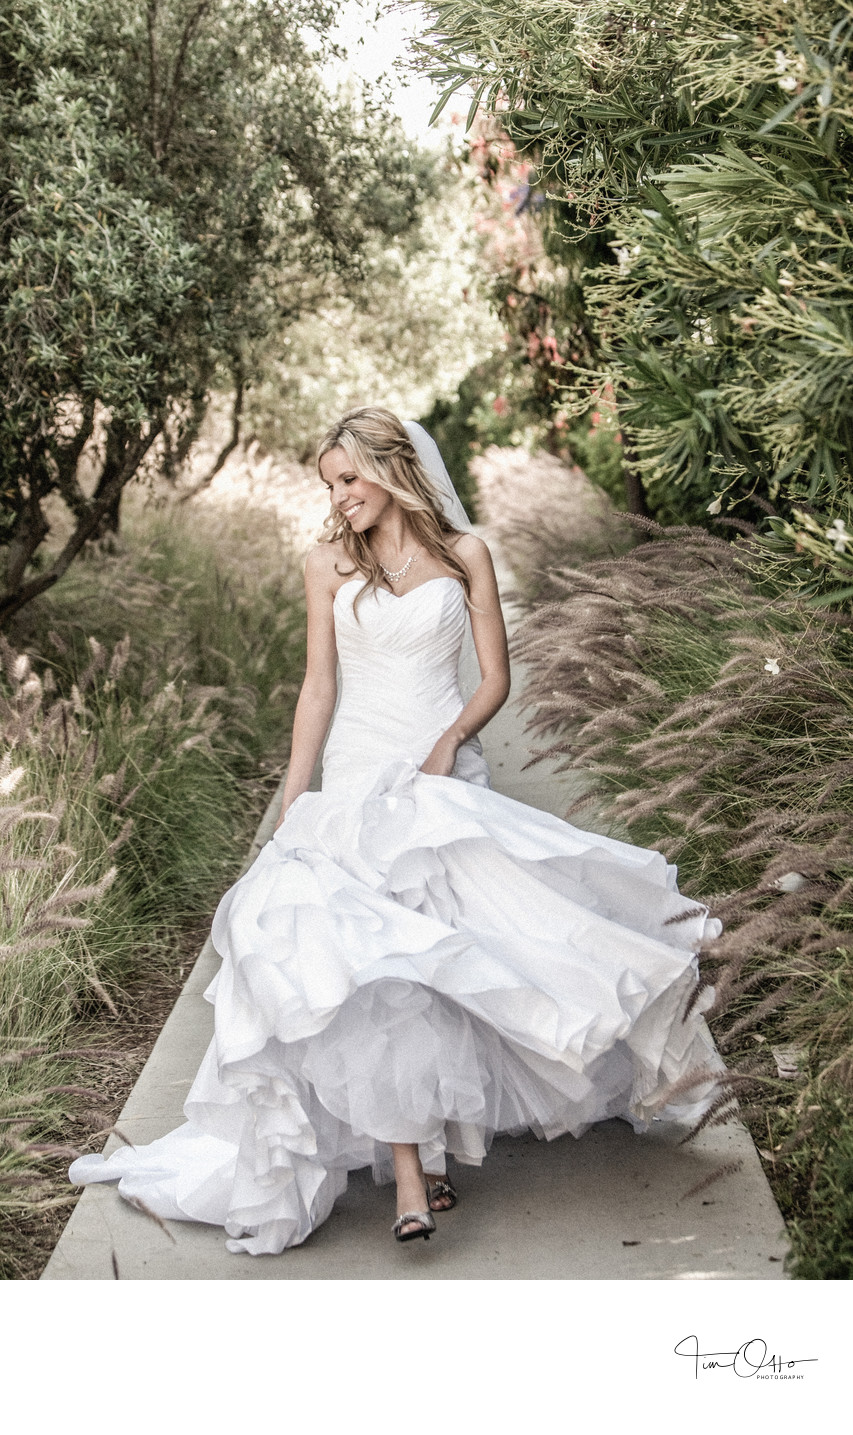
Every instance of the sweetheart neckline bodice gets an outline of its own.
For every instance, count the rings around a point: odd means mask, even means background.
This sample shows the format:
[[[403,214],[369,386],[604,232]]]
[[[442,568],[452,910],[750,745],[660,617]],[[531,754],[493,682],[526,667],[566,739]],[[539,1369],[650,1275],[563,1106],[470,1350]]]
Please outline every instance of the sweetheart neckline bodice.
[[[449,581],[462,587],[460,580],[448,574],[430,578],[401,594],[396,594],[387,589],[380,587],[374,589],[374,593],[382,593],[398,602],[402,601],[413,594],[434,583]],[[364,581],[363,577],[358,577],[346,581],[336,590],[333,601],[337,600],[338,595],[346,588]]]
[[[339,701],[324,751],[323,790],[335,785],[364,785],[393,758],[410,759],[420,766],[440,736],[450,728],[465,706],[459,683],[459,661],[466,630],[467,614],[463,585],[452,575],[437,575],[398,596],[382,587],[377,593],[387,593],[389,601],[360,597],[361,576],[346,580],[335,593],[334,620],[339,672]],[[458,759],[454,774],[479,783],[488,782],[488,770],[478,742],[471,739]],[[413,597],[426,588],[425,597]]]

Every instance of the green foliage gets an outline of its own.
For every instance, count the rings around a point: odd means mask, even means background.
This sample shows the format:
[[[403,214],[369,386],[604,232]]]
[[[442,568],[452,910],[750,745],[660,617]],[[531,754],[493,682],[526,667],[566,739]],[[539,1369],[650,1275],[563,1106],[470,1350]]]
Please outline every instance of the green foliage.
[[[463,389],[468,381],[464,380],[454,400],[438,399],[420,421],[437,442],[454,485],[471,521],[478,521],[479,515],[476,500],[476,486],[469,467],[470,459],[477,445],[477,431],[471,419],[471,406],[466,404]]]
[[[611,411],[593,411],[591,423],[585,419],[575,425],[567,434],[568,452],[572,460],[583,470],[587,477],[607,494],[616,509],[624,512],[628,507],[621,439]]]
[[[847,1092],[822,1092],[818,1118],[812,1120],[809,1148],[798,1147],[790,1158],[786,1195],[795,1250],[791,1273],[799,1280],[853,1280],[853,1126]],[[813,1164],[806,1159],[816,1148],[819,1154],[818,1180]]]
[[[469,158],[480,178],[483,213],[478,218],[483,272],[491,278],[492,301],[504,329],[500,383],[491,397],[516,414],[514,428],[535,429],[548,449],[557,448],[564,437],[566,418],[561,402],[567,374],[566,361],[588,363],[594,352],[594,337],[585,318],[582,277],[585,266],[607,254],[597,233],[567,244],[560,228],[562,205],[541,187],[541,177],[493,120],[477,117],[469,147]]]
[[[402,141],[399,128],[368,95],[358,104],[332,100],[323,90],[305,35],[326,33],[335,7],[320,0],[70,0],[15,0],[0,19],[0,220],[0,394],[0,544],[5,546],[5,596],[0,598],[0,619],[58,580],[87,540],[116,521],[121,493],[155,443],[164,447],[167,462],[180,462],[196,434],[212,385],[225,382],[241,390],[252,375],[257,347],[266,334],[316,305],[329,288],[358,285],[370,240],[405,233],[429,184],[429,164]],[[37,574],[28,568],[52,524],[51,494],[60,495],[76,523],[61,551]]]
[[[437,189],[424,200],[417,225],[391,242],[376,240],[365,248],[361,279],[352,293],[334,296],[308,317],[270,335],[260,353],[259,372],[246,401],[246,420],[265,447],[303,459],[312,454],[325,428],[346,410],[365,403],[378,403],[405,417],[416,417],[439,399],[449,398],[464,374],[496,345],[501,329],[489,306],[485,286],[477,271],[477,243],[473,228],[475,194],[470,175],[453,154],[446,153],[432,176]]]
[[[530,412],[523,389],[523,383],[507,363],[503,354],[499,351],[474,367],[465,375],[452,399],[439,399],[421,421],[438,443],[455,487],[472,518],[477,519],[476,484],[470,469],[471,460],[492,443],[502,447],[519,445],[535,434],[536,416]]]
[[[582,268],[583,309],[593,343],[588,372],[567,374],[566,401],[579,413],[588,407],[590,385],[611,385],[627,445],[661,517],[696,520],[713,504],[754,522],[774,504],[785,519],[803,501],[830,512],[850,487],[853,446],[850,394],[853,377],[850,312],[853,241],[850,234],[853,12],[848,0],[719,4],[597,0],[576,8],[544,0],[433,0],[434,30],[423,61],[449,87],[471,82],[481,105],[495,112],[512,139],[536,156],[542,184],[561,206],[557,228],[567,243],[600,231],[611,254]]]
[[[512,352],[504,347],[473,368],[460,383],[452,400],[439,399],[421,420],[439,444],[455,486],[472,517],[477,515],[476,483],[470,469],[471,462],[493,445],[500,448],[524,447],[533,452],[541,446],[581,468],[591,481],[605,492],[617,510],[627,509],[621,437],[609,409],[596,410],[570,427],[561,413],[544,416],[531,367],[517,364]]]
[[[791,522],[775,517],[769,519],[770,535],[760,539],[761,576],[769,576],[781,587],[794,584],[812,607],[830,607],[850,602],[853,597],[853,535],[847,525],[853,525],[853,505],[849,500],[843,510],[844,516],[835,516],[829,524],[819,522],[809,513],[795,508]]]

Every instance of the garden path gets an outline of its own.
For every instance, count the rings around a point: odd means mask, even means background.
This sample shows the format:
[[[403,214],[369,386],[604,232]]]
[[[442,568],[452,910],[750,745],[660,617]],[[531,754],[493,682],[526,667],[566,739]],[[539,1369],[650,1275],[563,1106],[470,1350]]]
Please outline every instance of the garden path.
[[[86,1187],[44,1272],[44,1280],[444,1279],[729,1280],[784,1279],[785,1228],[749,1134],[738,1121],[707,1130],[685,1148],[680,1127],[660,1126],[638,1137],[625,1122],[609,1121],[593,1128],[577,1141],[569,1135],[549,1144],[530,1137],[497,1139],[483,1168],[459,1168],[461,1201],[454,1213],[439,1217],[437,1239],[400,1246],[393,1242],[394,1188],[375,1189],[368,1171],[356,1172],[329,1220],[303,1245],[274,1258],[229,1255],[220,1228],[187,1223],[162,1227],[121,1200],[112,1186]],[[146,1143],[181,1123],[183,1101],[212,1033],[213,1010],[201,997],[219,962],[208,940],[116,1124],[131,1140]],[[524,771],[529,754],[521,715],[511,701],[484,731],[483,740],[496,788],[510,796],[562,816],[582,781],[579,774],[559,774],[549,762]],[[277,792],[259,828],[249,862],[271,834],[280,803]],[[739,1161],[742,1165],[692,1195],[688,1193],[716,1170]],[[523,671],[515,665],[515,693],[523,688]],[[509,573],[499,572],[504,594],[512,587]],[[516,616],[506,601],[509,624]]]

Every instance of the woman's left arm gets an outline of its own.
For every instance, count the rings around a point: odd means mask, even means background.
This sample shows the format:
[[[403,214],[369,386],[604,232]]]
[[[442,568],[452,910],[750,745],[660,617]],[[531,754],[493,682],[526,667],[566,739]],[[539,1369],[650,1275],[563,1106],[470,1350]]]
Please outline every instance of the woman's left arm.
[[[459,747],[486,725],[505,703],[510,691],[510,668],[506,633],[492,560],[487,545],[473,534],[465,534],[458,540],[455,552],[470,572],[470,613],[472,630],[481,677],[479,686],[454,723],[439,739],[420,768],[426,775],[451,776]]]

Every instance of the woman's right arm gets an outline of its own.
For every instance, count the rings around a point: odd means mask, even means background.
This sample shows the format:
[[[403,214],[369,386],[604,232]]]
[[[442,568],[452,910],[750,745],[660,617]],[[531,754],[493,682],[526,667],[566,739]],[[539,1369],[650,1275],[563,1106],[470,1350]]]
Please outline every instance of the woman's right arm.
[[[305,579],[307,614],[307,660],[306,673],[295,711],[291,749],[281,813],[275,828],[280,826],[290,805],[308,789],[315,764],[324,742],[335,707],[337,658],[333,614],[334,550],[324,543],[311,551],[306,562]]]

